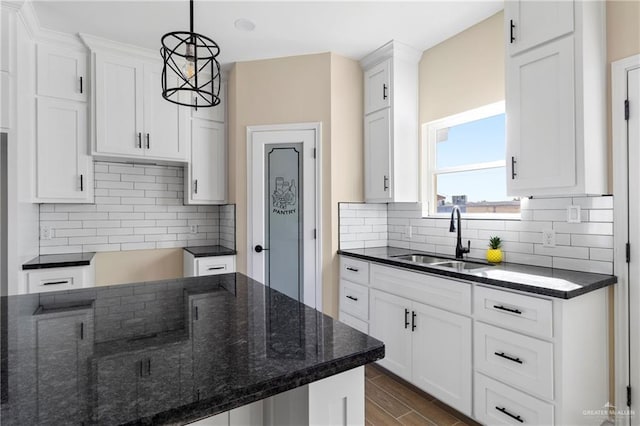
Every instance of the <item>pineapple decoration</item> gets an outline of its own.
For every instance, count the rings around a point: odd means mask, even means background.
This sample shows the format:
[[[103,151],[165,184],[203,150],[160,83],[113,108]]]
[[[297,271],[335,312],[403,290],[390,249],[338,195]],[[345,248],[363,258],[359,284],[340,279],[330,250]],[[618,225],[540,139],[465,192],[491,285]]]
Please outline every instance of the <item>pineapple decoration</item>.
[[[500,263],[502,260],[502,252],[501,248],[502,242],[499,236],[494,236],[489,239],[489,248],[486,253],[486,258],[488,262],[495,263]]]

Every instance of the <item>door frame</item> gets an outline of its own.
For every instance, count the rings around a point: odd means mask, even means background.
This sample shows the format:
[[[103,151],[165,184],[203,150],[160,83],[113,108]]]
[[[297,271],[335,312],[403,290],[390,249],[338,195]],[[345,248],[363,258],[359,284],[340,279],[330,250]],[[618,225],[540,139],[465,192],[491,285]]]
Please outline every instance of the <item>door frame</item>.
[[[253,162],[253,134],[257,132],[274,131],[302,131],[306,130],[315,131],[314,146],[316,151],[315,184],[315,226],[316,232],[315,247],[316,251],[315,266],[315,277],[316,281],[315,292],[315,309],[321,312],[323,307],[322,298],[323,291],[322,272],[322,194],[322,126],[321,122],[306,122],[304,123],[291,123],[268,125],[261,125],[247,126],[246,133],[247,163],[247,239],[246,243],[247,255],[247,272],[249,276],[253,276],[252,248],[253,222],[253,204],[252,200],[253,184],[253,171],[251,166]]]
[[[614,204],[614,274],[618,277],[618,282],[614,289],[614,301],[615,305],[614,326],[615,343],[614,347],[615,373],[615,405],[620,410],[626,409],[626,388],[630,383],[630,375],[629,366],[630,358],[629,323],[630,319],[629,304],[629,272],[626,260],[626,245],[629,233],[628,195],[629,185],[628,178],[627,125],[624,116],[624,102],[627,98],[627,72],[632,69],[640,67],[640,55],[636,55],[616,61],[611,64],[611,109],[613,182]],[[616,416],[616,424],[622,425],[621,417]],[[637,394],[639,390],[635,390],[637,400]]]

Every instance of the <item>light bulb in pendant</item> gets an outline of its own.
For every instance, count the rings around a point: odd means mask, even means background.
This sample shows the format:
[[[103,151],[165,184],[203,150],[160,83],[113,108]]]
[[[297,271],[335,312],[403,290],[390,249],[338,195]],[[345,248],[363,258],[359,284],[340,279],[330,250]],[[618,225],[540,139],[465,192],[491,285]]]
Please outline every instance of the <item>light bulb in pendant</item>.
[[[186,44],[186,50],[185,61],[182,70],[183,75],[189,80],[193,78],[196,73],[195,54],[195,48],[193,44]]]

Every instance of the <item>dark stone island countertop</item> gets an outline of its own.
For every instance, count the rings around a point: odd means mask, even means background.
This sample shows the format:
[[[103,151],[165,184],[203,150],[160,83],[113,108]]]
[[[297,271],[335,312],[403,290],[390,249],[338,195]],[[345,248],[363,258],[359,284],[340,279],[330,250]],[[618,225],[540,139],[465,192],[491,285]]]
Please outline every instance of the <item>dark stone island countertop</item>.
[[[197,258],[200,257],[221,256],[228,255],[233,255],[237,254],[237,250],[218,245],[211,245],[209,246],[199,246],[185,247],[184,250],[188,252]]]
[[[95,254],[94,252],[86,252],[84,253],[76,253],[60,254],[42,255],[38,256],[22,265],[22,270],[28,270],[63,267],[86,266],[90,264]]]
[[[0,422],[5,425],[60,424],[184,424],[244,405],[372,362],[384,356],[384,344],[241,274],[225,274],[146,283],[2,297],[1,358],[1,399]]]
[[[342,255],[422,272],[426,272],[506,288],[542,295],[565,299],[569,299],[616,283],[618,278],[612,275],[600,274],[502,262],[492,266],[485,261],[476,259],[467,260],[486,264],[486,268],[462,272],[450,269],[402,260],[395,257],[408,254],[420,254],[444,258],[450,258],[443,255],[392,247],[375,247],[371,248],[338,250],[338,254]]]

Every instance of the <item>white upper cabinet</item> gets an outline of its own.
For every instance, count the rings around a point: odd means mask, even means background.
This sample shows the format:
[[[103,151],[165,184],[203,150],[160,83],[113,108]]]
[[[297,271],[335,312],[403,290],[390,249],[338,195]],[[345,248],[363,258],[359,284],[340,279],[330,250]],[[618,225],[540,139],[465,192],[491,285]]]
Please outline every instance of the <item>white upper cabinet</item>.
[[[190,162],[187,168],[187,177],[185,181],[185,204],[224,204],[226,199],[226,167],[227,163],[225,130],[224,123],[193,118],[191,128],[191,155]]]
[[[85,49],[72,47],[62,44],[50,44],[38,43],[36,50],[36,73],[37,79],[35,128],[36,126],[35,149],[35,168],[32,198],[34,202],[77,203],[92,203],[94,191],[93,184],[93,162],[89,153],[88,110],[88,82],[86,78],[87,64],[87,54]]]
[[[95,109],[96,141],[94,154],[98,155],[152,160],[185,162],[187,158],[186,130],[188,110],[163,99],[161,93],[161,79],[162,63],[138,60],[134,55],[117,55],[98,51],[95,55]]]
[[[506,33],[508,37],[508,48],[509,54],[513,55],[573,32],[574,28],[574,1],[505,1]]]
[[[507,147],[507,192],[509,196],[536,196],[602,194],[607,193],[606,105],[605,89],[606,75],[604,3],[585,1],[529,2],[524,0],[505,2],[505,15],[507,30],[515,16],[515,38],[521,37],[522,47],[514,51],[507,31],[506,80]]]
[[[186,125],[185,115],[179,106],[166,100],[162,97],[161,84],[162,67],[158,64],[144,64],[144,139],[145,155],[160,158],[175,159],[186,158],[186,144],[180,133]]]
[[[391,106],[390,83],[390,77],[391,59],[387,59],[379,64],[374,66],[364,72],[365,98],[365,115]]]
[[[86,104],[61,100],[53,98],[41,97],[37,99],[36,173],[35,194],[36,202],[93,203],[93,164],[88,153],[87,109]]]
[[[37,91],[39,95],[78,101],[86,102],[88,97],[87,95],[89,87],[87,77],[87,53],[84,49],[80,50],[45,44],[37,44]]]
[[[135,156],[144,155],[142,136],[143,130],[143,80],[144,64],[140,61],[107,54],[98,53],[95,60],[95,89],[96,100],[95,109],[96,143],[95,152],[102,154],[115,154]]]
[[[360,61],[364,71],[365,97],[364,101],[365,151],[365,201],[370,202],[418,202],[418,166],[418,62],[421,56],[420,52],[392,40]]]

